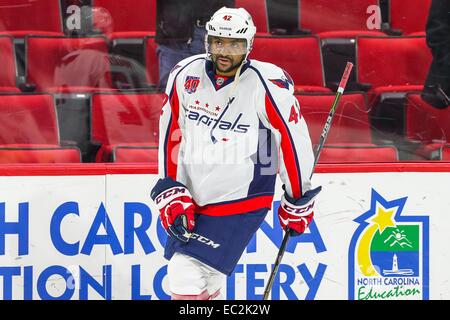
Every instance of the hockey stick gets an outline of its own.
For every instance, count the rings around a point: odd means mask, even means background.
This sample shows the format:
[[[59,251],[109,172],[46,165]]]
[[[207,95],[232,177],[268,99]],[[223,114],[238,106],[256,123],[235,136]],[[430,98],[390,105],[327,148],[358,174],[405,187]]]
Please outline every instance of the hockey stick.
[[[322,149],[329,132],[339,100],[343,93],[353,66],[352,62],[347,62],[347,64],[342,77],[336,94],[333,102],[327,119],[321,134],[319,142],[315,151],[314,158],[315,158],[313,167],[311,173],[310,179],[311,179]],[[268,300],[270,292],[272,288],[275,277],[277,273],[289,239],[290,237],[290,232],[289,228],[287,228],[281,245],[277,256],[267,285],[265,289],[263,299]]]

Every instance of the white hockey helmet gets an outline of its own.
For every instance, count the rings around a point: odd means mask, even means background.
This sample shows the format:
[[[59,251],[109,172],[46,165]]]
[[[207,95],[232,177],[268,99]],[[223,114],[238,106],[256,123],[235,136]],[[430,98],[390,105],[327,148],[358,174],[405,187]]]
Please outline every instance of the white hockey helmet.
[[[251,50],[253,45],[253,40],[256,33],[256,29],[251,16],[244,8],[234,8],[222,7],[214,13],[210,21],[206,23],[206,29],[207,33],[205,41],[206,52],[209,53],[209,48],[208,37],[211,36],[229,38],[245,39],[247,43],[246,56],[247,57]]]

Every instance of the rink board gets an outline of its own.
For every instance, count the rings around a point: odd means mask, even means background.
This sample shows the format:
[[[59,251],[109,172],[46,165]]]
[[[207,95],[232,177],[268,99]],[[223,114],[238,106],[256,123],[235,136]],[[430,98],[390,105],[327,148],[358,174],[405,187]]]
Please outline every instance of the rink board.
[[[120,170],[55,170],[49,168],[14,175],[14,171],[0,172],[0,299],[168,299],[167,262],[162,256],[166,235],[158,220],[158,213],[149,197],[149,192],[156,181],[156,175],[137,170],[130,174]],[[424,166],[426,172],[407,172],[421,170],[421,165],[412,169],[383,171],[379,167],[369,172],[370,168],[348,169],[322,169],[313,177],[313,185],[323,185],[323,190],[317,199],[315,219],[308,232],[299,237],[291,238],[272,290],[272,299],[450,299],[450,275],[446,269],[450,262],[448,246],[450,239],[450,177],[449,166],[434,167]],[[276,216],[269,212],[265,221],[247,247],[234,272],[224,284],[227,299],[261,299],[273,263],[283,236]],[[279,180],[275,200],[279,200],[281,195]],[[274,201],[274,208],[278,207],[278,201]]]

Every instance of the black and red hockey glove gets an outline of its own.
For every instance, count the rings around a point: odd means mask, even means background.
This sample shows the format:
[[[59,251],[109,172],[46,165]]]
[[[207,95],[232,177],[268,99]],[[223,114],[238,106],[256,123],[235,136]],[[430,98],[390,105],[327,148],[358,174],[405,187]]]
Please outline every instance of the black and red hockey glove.
[[[301,197],[295,200],[285,193],[282,197],[278,211],[278,215],[281,226],[285,231],[287,226],[290,230],[290,236],[296,236],[302,234],[312,221],[314,214],[314,209],[315,199],[317,195],[321,190],[321,186],[308,191]]]
[[[159,179],[151,192],[151,197],[160,211],[160,218],[163,226],[168,234],[184,242],[188,242],[195,224],[195,217],[194,206],[191,194],[185,186],[169,177],[163,179]]]

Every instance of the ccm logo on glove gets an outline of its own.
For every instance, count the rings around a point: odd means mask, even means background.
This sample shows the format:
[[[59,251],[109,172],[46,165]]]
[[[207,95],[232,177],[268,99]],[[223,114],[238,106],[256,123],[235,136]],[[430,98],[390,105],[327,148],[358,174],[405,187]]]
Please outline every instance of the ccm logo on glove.
[[[314,207],[315,202],[312,202],[309,206],[305,207],[297,207],[291,206],[286,202],[285,202],[282,204],[284,209],[285,210],[289,213],[299,214],[307,212],[305,213],[307,213],[313,209]]]
[[[181,195],[185,194],[185,195],[189,193],[185,187],[174,187],[174,188],[164,191],[159,195],[155,198],[155,203],[158,205],[160,205],[162,200],[171,200],[173,196],[177,195],[177,194]]]
[[[191,236],[195,225],[195,206],[193,203],[192,197],[187,188],[182,184],[169,177],[163,179],[159,179],[155,186],[151,192],[151,197],[157,206],[160,212],[159,216],[163,226],[169,235],[174,237],[180,241],[187,242]]]
[[[278,215],[280,223],[283,229],[289,228],[292,236],[299,235],[303,233],[312,221],[314,214],[314,209],[315,199],[317,195],[321,190],[321,185],[315,189],[307,191],[301,198],[294,199],[285,193],[282,197],[279,209],[278,210]]]

